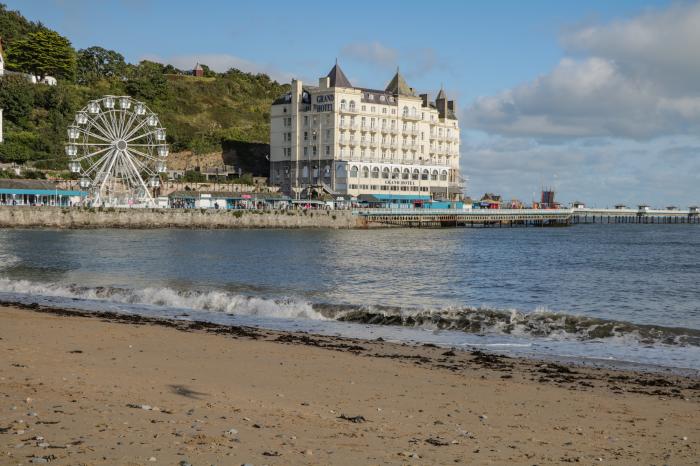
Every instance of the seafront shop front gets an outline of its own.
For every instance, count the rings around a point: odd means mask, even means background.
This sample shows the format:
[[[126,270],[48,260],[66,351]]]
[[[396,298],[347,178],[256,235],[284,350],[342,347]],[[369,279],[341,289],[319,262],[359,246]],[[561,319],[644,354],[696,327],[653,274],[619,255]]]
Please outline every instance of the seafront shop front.
[[[220,192],[207,192],[179,191],[170,194],[168,197],[168,207],[173,208],[183,208],[220,209],[224,210],[233,209],[256,209],[260,210],[281,209],[289,207],[290,203],[290,197],[275,193],[242,193]]]
[[[424,195],[377,194],[362,194],[357,197],[357,202],[361,207],[372,208],[399,209],[424,208],[445,209],[451,208],[462,209],[464,203],[453,201],[442,201],[432,200],[430,196]]]
[[[52,181],[42,180],[8,179],[0,179],[0,205],[21,206],[69,206],[81,204],[87,195],[85,191],[66,189],[59,189],[58,183]]]
[[[13,205],[20,206],[24,205],[33,206],[59,206],[66,207],[80,204],[87,194],[81,191],[51,190],[12,189],[11,189],[0,189],[0,205]]]

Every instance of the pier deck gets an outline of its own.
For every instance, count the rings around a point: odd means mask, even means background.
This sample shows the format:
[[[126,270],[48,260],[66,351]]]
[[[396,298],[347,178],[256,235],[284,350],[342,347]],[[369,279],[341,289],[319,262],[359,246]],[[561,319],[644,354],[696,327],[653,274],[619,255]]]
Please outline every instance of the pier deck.
[[[450,209],[406,209],[357,209],[352,213],[363,218],[368,222],[372,222],[393,225],[419,227],[431,227],[482,226],[542,226],[565,225],[570,224],[573,209],[542,210],[538,209],[488,209],[472,210]]]
[[[694,210],[615,209],[597,209],[591,208],[569,209],[478,209],[474,210],[406,208],[402,209],[356,209],[352,213],[368,222],[391,225],[415,227],[498,226],[563,226],[582,223],[599,223],[680,224],[700,223],[700,213]]]

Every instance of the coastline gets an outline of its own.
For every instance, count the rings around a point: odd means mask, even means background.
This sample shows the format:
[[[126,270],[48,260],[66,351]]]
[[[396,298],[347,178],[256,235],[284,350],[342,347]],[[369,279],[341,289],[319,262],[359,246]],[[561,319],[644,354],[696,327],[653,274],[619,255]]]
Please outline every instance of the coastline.
[[[29,306],[0,305],[0,347],[7,356],[0,370],[2,413],[0,420],[0,451],[8,464],[28,463],[31,458],[54,457],[58,464],[144,464],[154,457],[158,464],[176,464],[180,461],[243,464],[398,464],[405,463],[554,464],[571,461],[622,464],[639,461],[646,463],[692,464],[699,455],[700,380],[694,377],[575,366],[567,364],[507,357],[481,352],[275,331],[102,312],[96,313]]]

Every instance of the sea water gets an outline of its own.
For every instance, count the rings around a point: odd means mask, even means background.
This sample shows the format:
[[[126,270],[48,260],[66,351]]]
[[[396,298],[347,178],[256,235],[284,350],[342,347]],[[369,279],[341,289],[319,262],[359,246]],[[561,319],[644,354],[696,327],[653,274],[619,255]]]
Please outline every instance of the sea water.
[[[518,355],[638,364],[647,367],[700,370],[700,225],[578,225],[567,228],[392,229],[340,231],[322,230],[0,230],[0,300],[93,310],[106,310],[336,335],[487,349]]]

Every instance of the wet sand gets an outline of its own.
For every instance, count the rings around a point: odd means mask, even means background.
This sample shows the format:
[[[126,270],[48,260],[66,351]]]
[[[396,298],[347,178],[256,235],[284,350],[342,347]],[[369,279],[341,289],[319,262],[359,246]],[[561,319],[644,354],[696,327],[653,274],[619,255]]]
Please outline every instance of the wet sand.
[[[6,305],[0,309],[0,464],[156,464],[230,465],[335,464],[557,464],[572,462],[587,464],[698,464],[700,431],[700,380],[692,377],[589,368],[441,348],[288,333],[200,323]]]

